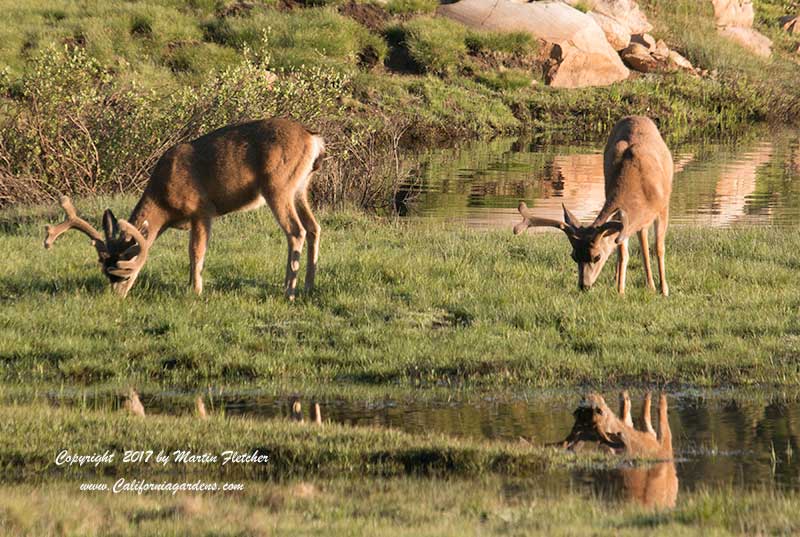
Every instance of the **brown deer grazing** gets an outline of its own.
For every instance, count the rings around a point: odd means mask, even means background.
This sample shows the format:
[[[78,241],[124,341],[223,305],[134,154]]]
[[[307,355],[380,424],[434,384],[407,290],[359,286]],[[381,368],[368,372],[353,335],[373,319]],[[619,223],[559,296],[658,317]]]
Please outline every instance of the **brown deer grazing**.
[[[190,284],[196,293],[202,293],[202,271],[207,244],[210,236],[212,219],[232,212],[248,210],[268,204],[288,240],[288,256],[285,280],[285,293],[290,300],[294,298],[301,251],[307,237],[309,243],[305,285],[306,292],[313,288],[320,240],[320,228],[310,208],[307,195],[311,174],[319,169],[324,153],[324,140],[295,121],[283,119],[268,119],[226,126],[192,141],[171,147],[158,161],[142,195],[128,220],[118,220],[109,209],[103,215],[104,237],[77,214],[68,197],[60,200],[68,219],[56,226],[46,226],[45,248],[49,248],[62,233],[74,228],[88,235],[96,248],[103,273],[120,296],[126,296],[147,259],[150,247],[159,235],[169,228],[189,229]]]
[[[572,257],[578,266],[578,285],[583,290],[592,287],[613,249],[618,248],[616,279],[618,292],[624,294],[628,259],[628,239],[634,233],[638,233],[642,251],[648,288],[655,289],[650,263],[648,243],[648,225],[654,224],[661,292],[665,297],[669,293],[665,272],[665,237],[668,224],[670,195],[672,187],[673,163],[671,154],[653,121],[646,117],[632,116],[620,120],[612,130],[604,151],[605,203],[592,225],[585,226],[564,206],[564,221],[536,217],[523,201],[518,209],[524,220],[513,228],[516,235],[531,226],[549,226],[559,228],[566,234],[572,245]]]
[[[593,447],[628,456],[659,460],[654,464],[622,468],[618,469],[625,498],[652,508],[670,508],[675,506],[679,484],[673,456],[672,436],[669,424],[666,395],[662,394],[659,401],[659,431],[658,436],[651,425],[651,394],[647,393],[643,403],[641,422],[642,431],[635,429],[632,421],[630,399],[627,392],[622,392],[620,399],[620,416],[615,415],[598,393],[586,396],[574,413],[575,421],[572,431],[566,439],[553,445],[575,451]]]

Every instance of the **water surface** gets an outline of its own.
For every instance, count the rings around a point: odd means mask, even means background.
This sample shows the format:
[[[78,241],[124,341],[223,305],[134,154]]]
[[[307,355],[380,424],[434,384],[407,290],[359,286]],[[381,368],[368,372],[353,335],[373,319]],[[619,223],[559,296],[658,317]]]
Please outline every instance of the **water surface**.
[[[489,142],[474,142],[455,149],[435,150],[426,153],[412,171],[412,181],[401,194],[412,194],[414,200],[407,209],[409,215],[458,221],[472,227],[511,227],[520,220],[516,208],[520,200],[525,200],[541,217],[560,218],[562,202],[581,219],[591,221],[604,203],[603,143],[572,145],[536,145],[513,139],[501,139]],[[684,144],[672,148],[675,165],[670,224],[727,227],[741,225],[793,225],[800,214],[800,134],[793,132],[777,132],[738,142],[711,142]]]
[[[800,491],[800,397],[777,393],[770,395],[746,395],[733,391],[726,393],[677,392],[669,394],[669,415],[680,491],[691,491],[700,487],[767,488]],[[289,419],[291,403],[299,397],[307,420],[312,401],[320,404],[324,420],[348,425],[393,428],[412,433],[434,432],[457,436],[518,441],[539,445],[564,440],[575,422],[572,413],[581,397],[575,392],[536,392],[516,396],[472,398],[468,400],[429,400],[401,399],[353,400],[316,398],[248,392],[206,395],[206,405],[210,412],[267,419]],[[547,475],[542,478],[544,487],[563,491],[575,488],[607,494],[621,487],[619,476],[599,471],[575,471]],[[190,414],[193,410],[194,394],[144,393],[141,398],[149,413]],[[52,395],[54,404],[77,404],[105,408],[122,406],[121,398],[107,395],[69,396]],[[638,421],[643,393],[633,394],[634,421]],[[610,407],[616,411],[617,392],[604,393]],[[658,428],[656,406],[653,402],[653,425]]]

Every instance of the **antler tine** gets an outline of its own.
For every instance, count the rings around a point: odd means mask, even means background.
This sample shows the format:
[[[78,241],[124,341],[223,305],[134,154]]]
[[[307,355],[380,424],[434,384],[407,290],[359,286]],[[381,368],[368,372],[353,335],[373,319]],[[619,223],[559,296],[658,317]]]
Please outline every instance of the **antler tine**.
[[[66,214],[66,219],[61,223],[55,226],[45,225],[46,236],[44,242],[44,247],[48,250],[59,236],[70,229],[76,229],[82,232],[88,236],[94,241],[104,242],[102,237],[92,225],[78,216],[76,210],[69,197],[63,195],[60,199],[60,204]]]
[[[130,260],[123,260],[118,262],[116,268],[109,268],[107,272],[114,275],[122,277],[126,277],[139,270],[145,263],[148,251],[147,241],[139,230],[134,226],[125,220],[118,220],[118,224],[121,231],[131,237],[139,248],[139,253]],[[145,220],[144,227],[146,230],[148,225]]]
[[[515,235],[519,234],[529,227],[536,226],[554,227],[563,230],[567,229],[567,224],[559,220],[541,218],[534,215],[532,210],[528,208],[522,200],[518,207],[518,212],[522,215],[523,221],[513,227],[513,231]]]

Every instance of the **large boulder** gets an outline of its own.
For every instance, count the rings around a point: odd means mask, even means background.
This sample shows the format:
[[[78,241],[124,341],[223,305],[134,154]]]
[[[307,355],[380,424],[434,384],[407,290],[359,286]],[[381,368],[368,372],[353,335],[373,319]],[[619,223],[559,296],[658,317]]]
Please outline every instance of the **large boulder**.
[[[592,17],[564,3],[552,2],[521,3],[510,0],[461,0],[455,3],[441,5],[438,9],[439,14],[475,29],[498,31],[520,31],[527,32],[544,42],[549,49],[550,65],[545,74],[546,82],[552,86],[569,88],[591,86],[604,86],[628,78],[629,72],[599,26]]]
[[[751,0],[711,0],[714,9],[716,25],[721,26],[728,26],[748,28],[752,26],[754,19],[754,9]]]
[[[615,20],[628,29],[629,33],[634,34],[643,34],[651,31],[653,28],[641,10],[635,0],[594,0],[589,3],[592,12],[607,16]]]
[[[617,51],[624,50],[630,43],[631,39],[631,35],[630,31],[616,20],[608,16],[594,12],[588,13],[597,23],[603,31],[609,44]]]
[[[754,17],[754,9],[751,0],[711,0],[714,10],[716,24],[720,34],[738,43],[758,56],[767,57],[771,55],[772,40],[752,28]]]
[[[771,51],[772,41],[768,38],[754,29],[740,27],[729,26],[718,28],[721,35],[725,36],[738,43],[756,55],[766,58],[770,57]]]

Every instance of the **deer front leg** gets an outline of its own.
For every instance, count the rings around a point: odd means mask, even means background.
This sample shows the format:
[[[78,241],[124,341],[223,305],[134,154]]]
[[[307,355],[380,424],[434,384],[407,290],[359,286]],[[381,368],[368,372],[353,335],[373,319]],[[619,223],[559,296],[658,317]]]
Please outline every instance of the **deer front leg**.
[[[625,293],[627,265],[629,257],[628,246],[628,238],[618,245],[618,266],[617,289],[620,295]]]
[[[642,409],[642,420],[643,426],[645,431],[651,434],[655,437],[656,435],[655,431],[653,428],[651,420],[651,393],[647,392],[644,399]]]
[[[672,437],[671,430],[668,419],[668,408],[666,394],[662,393],[659,400],[659,431],[658,438],[666,456],[672,457]]]
[[[637,233],[638,235],[642,252],[643,262],[646,278],[646,284],[649,289],[655,290],[655,285],[651,268],[648,238],[648,228],[645,227]]]
[[[633,423],[631,413],[631,402],[629,394],[627,390],[620,393],[620,418],[624,424],[630,427],[633,427]]]
[[[668,223],[668,209],[665,209],[663,213],[656,218],[655,225],[656,253],[657,257],[661,289],[661,293],[664,297],[669,295],[669,288],[666,280],[665,261],[665,240]]]
[[[191,221],[189,248],[190,266],[190,284],[194,292],[198,295],[202,293],[203,287],[202,272],[204,264],[204,259],[211,231],[211,218],[203,218]]]

